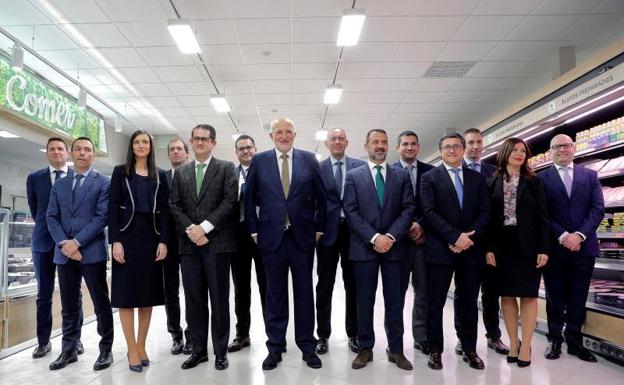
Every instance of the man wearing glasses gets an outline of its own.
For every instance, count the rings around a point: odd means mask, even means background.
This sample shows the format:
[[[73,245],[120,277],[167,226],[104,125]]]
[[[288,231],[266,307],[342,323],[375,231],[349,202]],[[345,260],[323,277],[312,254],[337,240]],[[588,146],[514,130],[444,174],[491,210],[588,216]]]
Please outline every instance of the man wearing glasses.
[[[480,284],[480,276],[484,254],[481,245],[490,217],[490,201],[485,177],[478,172],[464,166],[462,161],[466,145],[464,138],[458,132],[444,136],[439,142],[439,147],[443,164],[422,176],[421,187],[421,205],[426,225],[427,241],[425,247],[427,259],[427,339],[430,349],[428,366],[435,370],[443,369],[441,355],[444,346],[443,333],[443,311],[452,277],[455,276],[455,289],[458,293],[458,309],[461,322],[461,330],[457,331],[463,348],[463,360],[475,369],[484,369],[484,364],[476,351],[478,316],[477,300]]]
[[[254,262],[263,316],[265,312],[266,276],[263,261],[255,243],[247,230],[245,223],[244,206],[245,186],[250,164],[256,152],[254,139],[247,135],[240,135],[235,142],[235,152],[240,164],[236,169],[238,177],[238,201],[235,213],[237,224],[236,234],[237,238],[237,252],[231,263],[232,277],[235,289],[235,312],[237,320],[236,327],[236,335],[233,341],[228,347],[228,352],[235,352],[251,345],[249,335],[251,319],[250,309],[251,303],[251,281],[252,259]]]
[[[594,265],[595,257],[600,256],[596,230],[604,215],[604,201],[601,187],[596,172],[574,164],[575,145],[569,136],[560,134],[553,137],[549,146],[554,164],[538,175],[543,180],[549,212],[551,240],[551,258],[544,271],[544,280],[546,292],[549,344],[545,353],[546,359],[559,359],[561,352],[561,346],[565,336],[568,354],[575,355],[583,361],[596,362],[596,357],[582,345],[581,329],[584,322],[586,313],[585,306]],[[565,333],[561,333],[565,323]]]
[[[229,269],[230,257],[236,250],[235,222],[232,213],[236,205],[238,192],[236,174],[232,163],[214,158],[211,154],[216,144],[216,130],[211,125],[201,124],[193,128],[190,141],[196,160],[179,168],[174,174],[170,198],[171,212],[176,223],[178,238],[178,249],[181,261],[183,283],[185,291],[188,321],[191,332],[192,346],[192,354],[182,365],[182,369],[190,369],[208,360],[207,344],[209,318],[211,323],[212,343],[215,355],[215,369],[220,370],[226,369],[229,365],[227,358],[227,345],[229,338]],[[210,297],[211,318],[207,304]]]

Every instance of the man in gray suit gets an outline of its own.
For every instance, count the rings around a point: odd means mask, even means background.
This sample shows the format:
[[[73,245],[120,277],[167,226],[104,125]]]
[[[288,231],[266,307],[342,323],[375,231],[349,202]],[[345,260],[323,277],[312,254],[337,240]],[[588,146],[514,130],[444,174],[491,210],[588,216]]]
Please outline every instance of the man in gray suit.
[[[187,311],[193,349],[191,356],[182,365],[182,369],[188,369],[208,360],[207,348],[209,311],[208,306],[208,296],[210,296],[212,342],[215,355],[215,369],[220,370],[226,369],[229,365],[227,358],[227,345],[229,337],[229,269],[230,257],[236,250],[236,242],[234,217],[232,213],[237,201],[238,189],[234,165],[230,162],[218,160],[210,155],[216,144],[216,132],[213,126],[201,124],[193,128],[190,141],[196,160],[179,168],[174,174],[170,197],[171,211],[176,223],[178,235],[178,250],[181,259],[183,283],[186,297]]]

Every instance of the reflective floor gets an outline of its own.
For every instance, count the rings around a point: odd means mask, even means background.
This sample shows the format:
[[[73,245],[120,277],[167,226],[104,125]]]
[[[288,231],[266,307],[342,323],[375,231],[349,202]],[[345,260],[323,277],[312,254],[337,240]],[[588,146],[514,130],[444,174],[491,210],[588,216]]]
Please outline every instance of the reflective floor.
[[[171,341],[166,329],[164,307],[155,309],[148,341],[148,352],[153,364],[141,374],[128,371],[125,346],[117,313],[115,319],[114,365],[109,369],[94,373],[92,366],[98,354],[96,324],[92,323],[84,326],[82,339],[86,352],[80,356],[78,362],[56,372],[48,371],[48,365],[60,352],[61,337],[53,338],[53,352],[43,359],[32,360],[30,348],[0,361],[0,384],[82,384],[124,384],[243,384],[248,385],[363,384],[378,385],[420,384],[557,384],[624,384],[624,368],[600,358],[597,363],[589,364],[564,353],[558,361],[548,361],[542,356],[547,342],[543,335],[536,335],[533,345],[532,366],[522,369],[506,363],[505,357],[487,349],[482,324],[479,333],[478,352],[485,361],[486,369],[481,371],[469,368],[453,350],[457,340],[453,332],[453,310],[449,301],[445,309],[446,351],[443,355],[444,370],[431,371],[423,354],[412,349],[411,331],[406,332],[404,343],[406,356],[413,362],[415,369],[410,372],[403,371],[388,362],[384,352],[386,342],[383,327],[381,288],[378,292],[376,315],[377,342],[374,351],[374,361],[362,370],[352,370],[350,364],[355,355],[348,350],[343,323],[344,296],[341,279],[337,278],[333,306],[334,318],[329,353],[322,356],[323,368],[317,370],[308,368],[301,359],[301,354],[294,342],[291,304],[291,321],[288,332],[288,352],[283,357],[284,361],[273,371],[262,371],[261,363],[266,354],[265,341],[259,299],[253,298],[252,313],[251,347],[229,355],[230,367],[224,371],[214,370],[214,356],[210,355],[210,361],[190,370],[181,370],[180,365],[187,356],[172,356],[169,352]],[[405,324],[409,325],[410,306],[405,311]],[[411,304],[411,294],[405,302]],[[232,317],[232,332],[236,320]],[[233,314],[233,296],[230,301]]]

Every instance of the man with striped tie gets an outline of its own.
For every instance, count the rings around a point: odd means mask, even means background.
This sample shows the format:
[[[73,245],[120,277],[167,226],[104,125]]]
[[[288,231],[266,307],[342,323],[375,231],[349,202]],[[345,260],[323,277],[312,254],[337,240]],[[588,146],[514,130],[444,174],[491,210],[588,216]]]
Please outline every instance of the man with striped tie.
[[[256,244],[251,237],[244,221],[244,208],[245,184],[251,161],[256,152],[255,141],[250,135],[240,135],[235,142],[235,151],[239,164],[236,168],[238,179],[238,204],[235,213],[238,222],[236,234],[238,247],[236,255],[232,258],[231,265],[232,275],[235,291],[236,334],[234,340],[228,347],[228,352],[236,352],[251,345],[249,336],[251,317],[250,309],[251,303],[251,279],[252,259],[255,265],[255,269],[263,315],[265,310],[266,280],[264,265]]]

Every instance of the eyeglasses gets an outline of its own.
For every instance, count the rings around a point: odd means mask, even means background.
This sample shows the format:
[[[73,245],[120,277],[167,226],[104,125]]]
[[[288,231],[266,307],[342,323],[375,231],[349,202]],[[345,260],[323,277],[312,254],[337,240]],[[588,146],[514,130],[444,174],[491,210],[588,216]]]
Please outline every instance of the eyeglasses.
[[[203,137],[195,136],[191,138],[191,141],[195,143],[208,143],[212,141],[212,139],[208,137]]]
[[[452,150],[457,151],[461,149],[463,149],[464,146],[461,144],[456,144],[454,145],[447,145],[441,146],[441,150],[448,152]]]
[[[572,143],[562,143],[564,144],[560,144],[552,145],[550,148],[551,150],[556,151],[563,149],[568,149],[572,148],[574,144]]]

